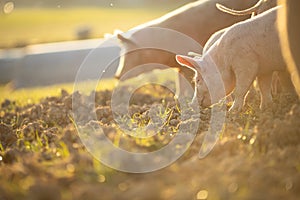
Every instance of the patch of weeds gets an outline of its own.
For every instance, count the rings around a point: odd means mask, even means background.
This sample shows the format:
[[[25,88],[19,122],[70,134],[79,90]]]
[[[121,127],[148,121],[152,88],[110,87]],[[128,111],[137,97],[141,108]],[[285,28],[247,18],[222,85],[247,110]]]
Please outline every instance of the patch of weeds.
[[[4,148],[0,140],[0,152],[4,152]]]
[[[68,148],[66,144],[62,141],[61,142],[60,140],[59,145],[56,149],[56,156],[59,157],[66,158],[70,156],[70,153]]]

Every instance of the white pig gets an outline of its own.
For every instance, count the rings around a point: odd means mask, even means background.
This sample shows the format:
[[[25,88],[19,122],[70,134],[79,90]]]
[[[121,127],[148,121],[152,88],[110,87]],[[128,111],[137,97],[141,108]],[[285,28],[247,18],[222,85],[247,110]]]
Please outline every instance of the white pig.
[[[274,7],[278,4],[277,0],[259,0],[255,5],[251,7],[244,10],[237,10],[231,9],[225,6],[218,3],[216,5],[217,8],[223,12],[225,12],[232,15],[248,15],[252,13],[252,16],[259,14],[270,9]],[[295,94],[295,89],[291,80],[291,77],[287,70],[285,71],[279,72],[275,72],[273,73],[272,84],[272,94],[276,95],[279,91],[291,94]],[[215,34],[208,40],[211,41],[215,41],[219,36]],[[204,47],[203,51],[207,50],[208,47]],[[283,4],[280,1],[279,4]],[[220,30],[219,33],[220,35]],[[278,86],[280,85],[281,87]]]
[[[281,0],[278,2],[284,5],[278,14],[279,18],[278,24],[278,28],[280,33],[280,40],[283,54],[286,62],[288,66],[289,71],[292,77],[293,83],[297,91],[299,98],[300,96],[300,47],[299,43],[300,39],[300,0]]]
[[[208,50],[201,58],[192,58],[185,56],[176,56],[176,60],[182,65],[195,70],[196,72],[196,95],[199,101],[204,107],[218,102],[223,97],[217,94],[222,94],[220,84],[216,84],[215,75],[211,73],[213,66],[217,67],[218,72],[221,76],[226,95],[230,94],[234,89],[234,102],[230,110],[240,112],[243,107],[245,97],[256,76],[261,94],[261,109],[266,109],[272,101],[271,89],[272,73],[275,71],[282,71],[287,69],[281,53],[278,32],[276,28],[277,12],[280,7],[276,7],[250,19],[237,23],[226,30],[222,35]],[[217,98],[211,99],[211,96],[217,96]],[[209,94],[209,92],[214,91],[214,94]],[[208,84],[210,87],[210,91],[208,89]]]
[[[261,13],[273,7],[277,6],[277,0],[259,0],[255,5],[251,7],[244,10],[237,10],[231,9],[219,3],[216,4],[216,7],[220,10],[224,12],[226,12],[230,14],[237,15],[247,15],[252,14],[253,16]]]
[[[123,47],[124,54],[121,55],[120,64],[114,77],[121,78],[125,73],[138,66],[147,63],[159,63],[171,67],[180,68],[175,59],[175,54],[186,54],[190,51],[198,52],[202,52],[202,48],[198,46],[203,46],[211,34],[221,29],[248,18],[250,16],[232,16],[219,11],[216,7],[216,3],[219,2],[238,9],[242,9],[247,8],[255,4],[257,0],[200,0],[189,4],[188,4],[144,25],[140,26],[130,33],[118,34],[118,37]],[[166,29],[169,29],[185,35],[195,41],[199,45],[182,46],[179,40],[173,37]],[[155,48],[148,48],[147,44],[150,44],[154,46],[159,46],[164,49],[166,44],[167,45],[171,44],[176,46],[174,50],[180,49],[176,52],[165,51]],[[180,70],[190,81],[194,75],[193,71],[186,68],[181,68]],[[136,74],[127,76],[127,78],[152,70],[150,69],[144,68]],[[162,30],[157,32],[150,28],[162,28]]]

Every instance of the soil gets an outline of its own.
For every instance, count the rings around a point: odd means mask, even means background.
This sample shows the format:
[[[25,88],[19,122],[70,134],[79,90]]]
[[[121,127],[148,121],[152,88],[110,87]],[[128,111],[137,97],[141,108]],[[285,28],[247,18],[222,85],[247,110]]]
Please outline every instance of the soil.
[[[161,129],[158,134],[148,139],[138,140],[120,133],[110,107],[112,91],[98,91],[89,95],[83,95],[77,92],[70,94],[63,90],[60,96],[43,98],[38,104],[31,104],[24,106],[19,106],[14,102],[7,100],[1,104],[0,115],[0,199],[55,199],[144,199],[211,199],[215,200],[234,199],[297,199],[300,195],[300,103],[297,97],[280,93],[274,97],[274,105],[266,111],[259,111],[259,93],[255,89],[249,94],[244,111],[239,114],[227,114],[224,128],[220,138],[211,153],[203,159],[198,158],[199,150],[206,132],[210,128],[209,124],[211,108],[201,109],[199,115],[187,117],[182,117],[180,107],[174,99],[172,93],[165,88],[153,86],[136,90],[130,101],[129,114],[137,127],[153,122],[159,118],[150,120],[149,116],[150,108],[162,106],[166,111],[167,121]],[[185,154],[170,166],[154,172],[142,174],[125,173],[114,170],[100,163],[88,152],[78,136],[77,127],[72,117],[75,110],[83,114],[78,117],[84,125],[89,124],[97,124],[104,127],[105,133],[112,142],[129,151],[146,152],[157,150],[171,141],[179,128],[198,116],[199,127],[194,142]],[[85,105],[86,100],[95,95],[95,105]],[[87,110],[94,111],[97,116],[96,120],[87,114]],[[72,101],[72,95],[76,97],[76,101]]]

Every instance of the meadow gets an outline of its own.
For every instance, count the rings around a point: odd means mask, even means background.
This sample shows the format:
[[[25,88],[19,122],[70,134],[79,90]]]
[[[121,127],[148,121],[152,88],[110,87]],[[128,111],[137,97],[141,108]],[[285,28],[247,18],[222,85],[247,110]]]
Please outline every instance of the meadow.
[[[300,164],[299,160],[300,128],[300,103],[297,97],[282,93],[274,95],[274,104],[266,111],[259,110],[260,96],[257,86],[249,93],[244,111],[238,114],[227,113],[218,141],[211,152],[205,158],[199,159],[198,154],[205,137],[211,130],[212,109],[222,107],[229,108],[230,104],[225,101],[208,108],[200,108],[198,113],[189,113],[193,108],[185,108],[174,99],[174,94],[164,87],[156,85],[147,85],[136,90],[130,99],[128,112],[123,122],[137,134],[151,135],[151,137],[138,138],[127,134],[118,123],[111,107],[112,96],[117,80],[108,79],[100,83],[92,93],[77,93],[72,83],[42,87],[13,90],[9,84],[0,87],[0,199],[23,199],[34,200],[49,199],[57,200],[72,199],[77,200],[92,199],[142,199],[176,200],[189,199],[205,200],[242,199],[298,199],[300,195]],[[165,11],[144,9],[130,10],[120,10],[113,8],[97,9],[93,8],[79,9],[74,8],[65,10],[36,10],[15,10],[12,14],[0,17],[0,47],[14,47],[20,44],[58,41],[75,39],[74,30],[80,25],[90,25],[93,30],[93,37],[100,37],[107,32],[111,33],[115,29],[125,29],[161,15]],[[182,134],[179,130],[183,130],[182,136],[190,137],[190,132],[195,132],[195,137],[193,142],[182,156],[172,164],[154,172],[138,174],[118,171],[102,163],[88,148],[83,139],[93,131],[97,126],[101,126],[106,137],[115,146],[131,152],[150,153],[168,145],[176,135]],[[121,101],[136,83],[134,81],[121,86],[121,95],[116,98]],[[112,156],[112,160],[123,165],[132,165],[126,158]],[[95,82],[87,82],[78,84],[78,88],[91,88]],[[175,151],[167,152],[171,155],[187,147],[183,145],[176,145]],[[170,82],[166,77],[154,76],[161,82]],[[155,127],[156,123],[160,123],[160,129],[145,129],[145,127]],[[105,153],[103,146],[99,145],[95,149]],[[149,159],[147,165],[161,160]],[[102,138],[98,137],[93,142],[97,145]],[[94,104],[90,104],[91,97],[94,97]],[[95,120],[91,113],[95,113]]]
[[[28,44],[51,42],[59,41],[74,40],[76,39],[76,29],[83,27],[89,27],[91,30],[91,38],[102,38],[105,33],[112,33],[116,29],[124,31],[149,20],[154,19],[168,12],[172,8],[129,8],[125,9],[110,7],[112,8],[97,8],[87,7],[85,8],[51,9],[50,8],[46,9],[29,8],[25,9],[15,9],[11,14],[5,15],[4,14],[0,15],[0,48],[12,47],[17,46],[22,46]]]
[[[13,89],[13,86],[10,84],[0,86],[0,102],[6,101],[4,100],[6,99],[10,99],[8,100],[14,101],[19,105],[24,105],[34,103],[38,103],[41,99],[46,97],[57,96],[60,94],[61,90],[64,90],[70,93],[72,93],[74,89],[74,84],[72,83],[66,83],[62,84],[58,84],[49,86],[25,88],[21,88],[17,90]],[[91,87],[97,85],[96,88],[97,92],[99,90],[113,89],[116,83],[116,79],[106,79],[101,81],[101,84],[96,85],[95,81],[88,81],[80,83],[78,87],[85,88]]]
[[[67,199],[203,199],[221,200],[226,199],[297,199],[300,190],[299,133],[300,104],[298,100],[282,94],[277,96],[271,109],[263,112],[259,111],[259,92],[255,89],[249,96],[244,112],[240,114],[227,114],[220,137],[212,152],[203,159],[198,158],[199,150],[210,129],[212,108],[201,108],[199,113],[186,116],[182,108],[174,99],[174,94],[165,88],[154,85],[145,86],[137,90],[130,99],[128,118],[124,125],[135,130],[131,133],[153,136],[144,138],[128,136],[112,113],[111,102],[113,90],[113,82],[109,81],[95,92],[95,105],[90,107],[91,93],[73,93],[73,85],[63,85],[14,91],[1,100],[0,115],[0,199],[51,199],[56,200]],[[195,139],[184,155],[169,166],[154,172],[137,174],[117,171],[100,162],[98,157],[89,151],[83,140],[86,134],[93,134],[93,126],[101,126],[105,134],[114,146],[133,152],[154,152],[166,146],[179,134],[189,134],[196,131]],[[145,128],[162,121],[164,125],[154,135]],[[125,165],[130,165],[125,158],[112,157],[113,161]],[[118,99],[130,92],[130,85],[125,85]],[[173,153],[186,148],[186,145],[178,145]],[[96,150],[107,151],[99,144]],[[93,119],[90,113],[96,113],[96,119]],[[74,113],[77,113],[77,120],[84,120],[76,122]],[[149,164],[158,161],[148,160]],[[150,111],[153,119],[149,118]]]

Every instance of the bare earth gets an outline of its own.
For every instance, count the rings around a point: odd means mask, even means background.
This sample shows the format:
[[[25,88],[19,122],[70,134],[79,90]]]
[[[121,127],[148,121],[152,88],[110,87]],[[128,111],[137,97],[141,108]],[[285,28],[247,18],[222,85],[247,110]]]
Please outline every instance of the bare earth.
[[[170,166],[155,172],[143,174],[134,174],[119,172],[104,166],[90,155],[82,144],[72,120],[72,95],[62,90],[61,96],[45,98],[37,104],[20,107],[13,102],[8,100],[3,102],[0,109],[0,199],[55,199],[144,199],[179,199],[210,199],[214,200],[235,199],[255,200],[278,199],[298,199],[300,194],[300,102],[294,97],[282,94],[274,97],[274,104],[272,108],[263,112],[259,110],[259,94],[255,89],[249,94],[245,111],[240,115],[227,114],[224,131],[213,151],[203,159],[198,159],[198,154],[205,132],[209,128],[210,109],[201,109],[199,128],[195,141],[186,153],[178,160]],[[180,111],[170,92],[163,88],[156,86],[139,89],[131,99],[130,112],[133,119],[141,125],[148,123],[147,112],[151,105],[161,104],[168,108],[168,121],[158,135],[146,140],[139,140],[120,135],[112,116],[110,105],[111,91],[102,91],[96,92],[95,109],[98,121],[89,121],[89,116],[81,116],[87,119],[87,123],[98,123],[104,127],[105,133],[113,143],[133,151],[153,151],[168,143],[181,125],[186,123],[180,120]],[[76,93],[79,101],[73,102],[77,104],[75,109],[84,109],[84,103],[86,96]]]

